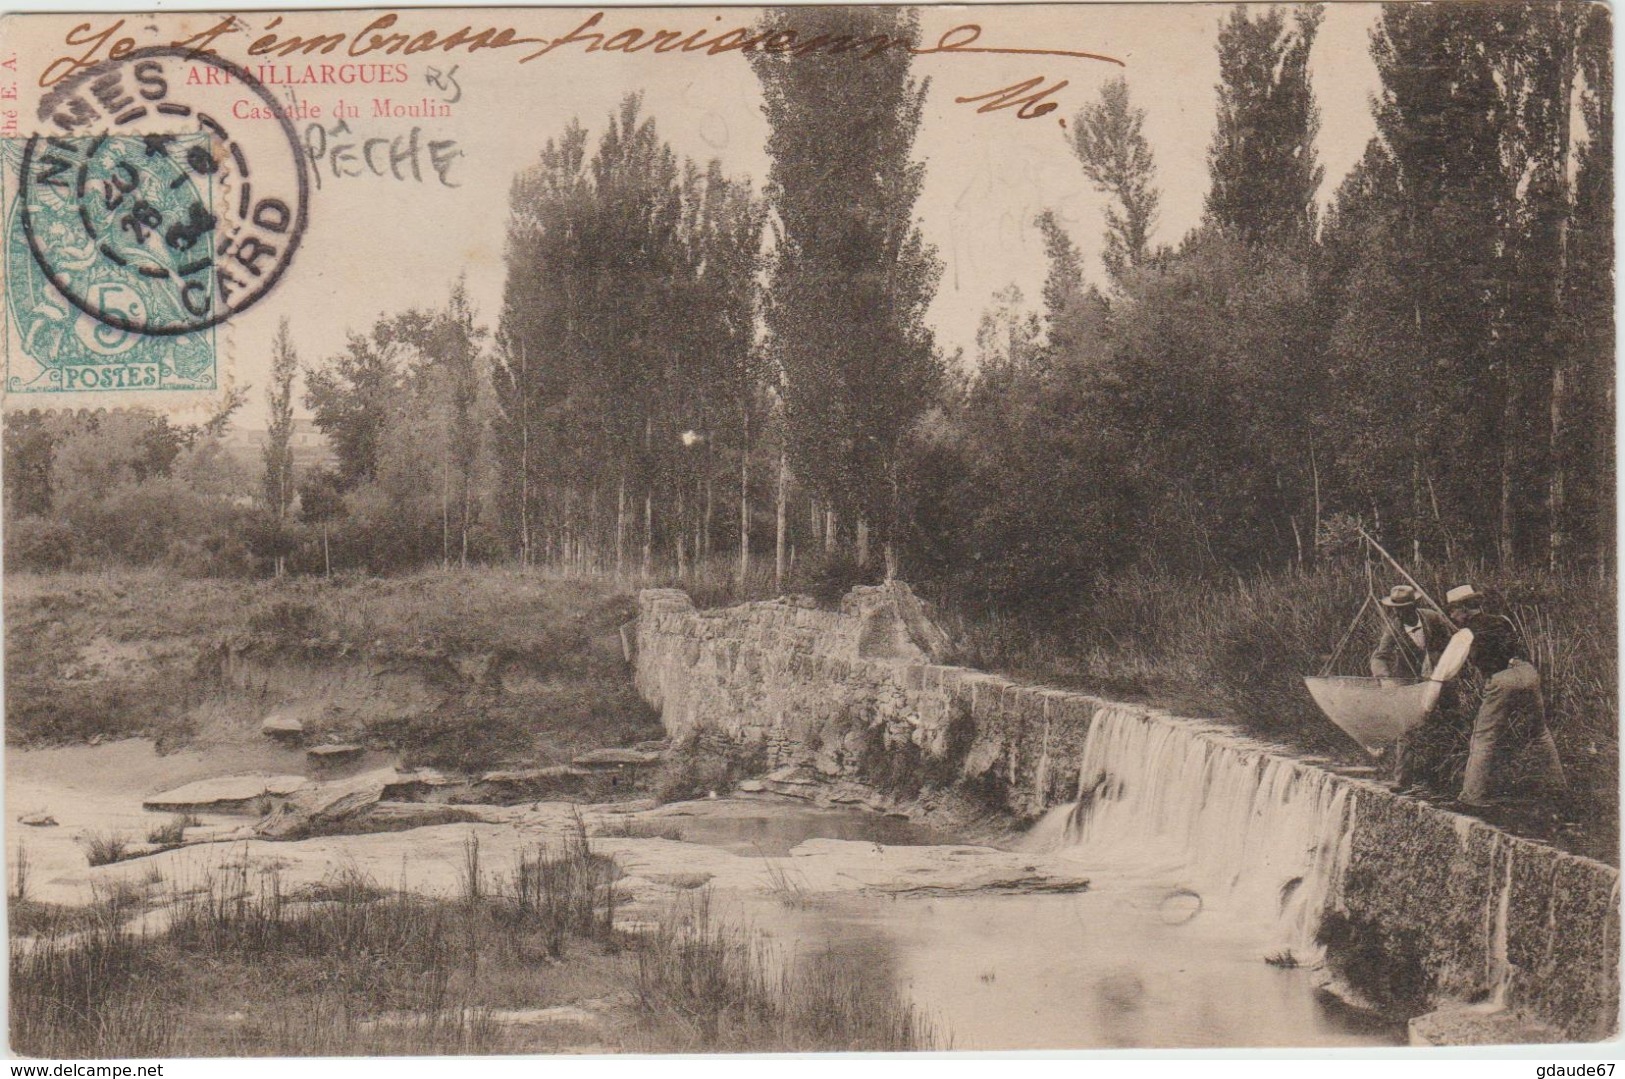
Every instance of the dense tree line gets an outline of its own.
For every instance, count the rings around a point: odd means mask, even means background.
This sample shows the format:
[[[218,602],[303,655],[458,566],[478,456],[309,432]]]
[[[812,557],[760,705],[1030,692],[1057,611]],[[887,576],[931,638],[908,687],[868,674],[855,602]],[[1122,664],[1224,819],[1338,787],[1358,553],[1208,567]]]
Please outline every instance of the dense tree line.
[[[100,569],[119,564],[161,564],[188,575],[243,574],[256,569],[254,546],[264,535],[262,516],[238,496],[253,486],[253,476],[221,448],[220,435],[245,398],[232,393],[214,416],[199,424],[177,425],[164,414],[143,410],[14,411],[6,414],[4,430],[5,552],[7,568],[50,569]]]
[[[1238,9],[1221,24],[1217,124],[1209,156],[1211,184],[1203,223],[1174,248],[1152,250],[1145,224],[1156,213],[1155,166],[1125,84],[1111,82],[1070,128],[1086,177],[1109,196],[1103,283],[1085,283],[1075,251],[1049,215],[1040,220],[1051,262],[1038,333],[1006,296],[987,313],[976,374],[942,405],[921,460],[913,555],[962,597],[995,606],[1078,609],[1100,576],[1139,567],[1209,577],[1308,563],[1363,524],[1415,560],[1478,559],[1499,564],[1611,569],[1613,496],[1611,75],[1607,10],[1597,5],[1460,5],[1386,5],[1371,41],[1383,87],[1375,103],[1378,134],[1317,223],[1317,110],[1307,74],[1320,8]]]
[[[1380,79],[1373,140],[1322,213],[1311,67],[1320,7],[1238,8],[1218,24],[1219,79],[1204,220],[1173,246],[1154,243],[1160,194],[1154,154],[1127,82],[1112,80],[1066,129],[1083,177],[1108,200],[1100,237],[1071,237],[1051,212],[1036,219],[1050,266],[1039,296],[1003,289],[986,310],[972,365],[946,364],[924,318],[942,267],[913,216],[926,169],[913,148],[926,88],[901,49],[871,55],[750,53],[770,128],[763,188],[675,154],[635,94],[592,131],[575,121],[551,138],[510,189],[504,299],[488,334],[459,283],[442,308],[389,315],[304,372],[303,402],[327,437],[333,465],[299,472],[289,450],[298,364],[289,327],[274,342],[263,480],[243,483],[209,454],[213,436],[148,415],[8,416],[5,433],[8,549],[201,565],[223,572],[404,567],[503,559],[650,575],[727,557],[742,578],[769,551],[781,575],[795,558],[849,559],[871,575],[893,568],[971,602],[1036,610],[1078,609],[1103,579],[1138,567],[1203,578],[1313,562],[1361,525],[1413,560],[1482,559],[1513,566],[1613,568],[1612,82],[1609,13],[1599,5],[1387,5],[1370,42]],[[913,39],[915,17],[897,9],[796,9],[796,26],[866,38]],[[149,510],[213,523],[118,530],[105,516]],[[1080,242],[1099,245],[1103,276],[1088,281]],[[179,507],[183,474],[208,492]],[[777,9],[760,16],[763,34],[787,20]]]
[[[484,340],[488,332],[478,324],[460,279],[441,309],[415,309],[379,319],[368,333],[351,333],[344,352],[305,372],[305,402],[333,450],[333,466],[308,472],[300,481],[300,531],[305,565],[329,566],[336,542],[341,563],[379,571],[437,563],[446,565],[499,556],[501,548],[490,507],[493,463],[485,434],[494,410]]]

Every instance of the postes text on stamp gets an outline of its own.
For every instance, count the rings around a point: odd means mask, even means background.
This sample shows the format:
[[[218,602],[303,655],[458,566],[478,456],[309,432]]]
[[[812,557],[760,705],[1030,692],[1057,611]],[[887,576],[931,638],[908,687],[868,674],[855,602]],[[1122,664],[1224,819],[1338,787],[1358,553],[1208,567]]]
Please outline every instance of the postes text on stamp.
[[[17,140],[5,143],[4,176],[9,198],[4,212],[8,394],[195,389],[217,388],[214,326],[177,333],[142,333],[132,326],[179,325],[212,305],[214,183],[211,138],[208,134],[64,137],[50,140],[53,167],[65,171],[67,183],[20,184],[25,149]],[[50,254],[54,280],[31,250],[31,240]]]

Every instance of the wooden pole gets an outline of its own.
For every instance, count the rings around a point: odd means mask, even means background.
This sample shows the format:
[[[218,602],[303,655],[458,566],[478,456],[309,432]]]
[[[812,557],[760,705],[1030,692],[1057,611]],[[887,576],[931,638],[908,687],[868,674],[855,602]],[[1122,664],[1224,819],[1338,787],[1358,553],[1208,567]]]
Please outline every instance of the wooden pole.
[[[1363,528],[1359,529],[1361,535],[1418,593],[1431,606],[1441,614],[1445,614],[1444,608],[1440,606],[1404,568],[1400,563],[1396,560],[1368,533]]]

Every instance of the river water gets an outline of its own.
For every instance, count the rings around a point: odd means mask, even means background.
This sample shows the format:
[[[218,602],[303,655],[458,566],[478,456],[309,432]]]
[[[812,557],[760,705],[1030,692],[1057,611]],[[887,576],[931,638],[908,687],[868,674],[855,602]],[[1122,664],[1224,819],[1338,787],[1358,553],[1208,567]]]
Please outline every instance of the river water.
[[[1089,880],[1088,890],[1074,894],[962,894],[885,898],[849,893],[804,903],[751,895],[740,901],[746,916],[793,952],[843,951],[889,977],[949,1033],[956,1048],[1294,1047],[1404,1044],[1403,1026],[1376,1020],[1317,988],[1322,951],[1315,938],[1321,914],[1345,863],[1352,819],[1347,790],[1329,775],[1218,728],[1108,707],[1095,716],[1082,754],[1079,802],[1052,810],[1019,844],[1032,869]],[[896,844],[900,839],[851,834],[841,836]]]
[[[756,893],[731,896],[737,916],[771,936],[783,952],[814,961],[830,954],[890,979],[958,1049],[1027,1049],[1388,1046],[1404,1044],[1404,1026],[1373,1019],[1316,987],[1316,970],[1266,963],[1267,956],[1283,962],[1275,918],[1259,918],[1222,897],[1205,898],[1188,886],[1189,876],[1164,863],[1112,868],[1066,852],[1032,853],[1030,861],[1088,876],[1090,888],[1077,894],[985,894],[877,897],[870,894],[819,895],[793,902]],[[774,809],[766,806],[759,817],[725,822],[766,849],[775,830]],[[858,838],[869,813],[827,814],[845,839]],[[802,837],[815,817],[791,811],[787,834]],[[726,841],[726,827],[715,821],[706,839]],[[901,838],[893,821],[880,824],[893,844]]]
[[[861,810],[817,809],[780,800],[723,800],[666,807],[652,816],[680,830],[681,840],[628,838],[602,841],[673,866],[705,862],[714,868],[718,910],[772,936],[780,952],[812,961],[833,954],[893,983],[959,1049],[1377,1046],[1403,1044],[1404,1029],[1348,1008],[1316,987],[1315,920],[1338,861],[1344,807],[1312,770],[1174,735],[1156,724],[1102,714],[1085,749],[1083,798],[1049,813],[1011,853],[972,847],[893,817]],[[84,837],[107,828],[136,836],[161,817],[140,812],[140,795],[203,776],[248,770],[297,771],[295,759],[271,748],[231,761],[188,752],[159,758],[147,743],[127,743],[7,754],[8,862],[19,837],[28,844],[38,890],[51,898],[53,880],[84,881]],[[390,865],[425,846],[427,831],[354,838]],[[761,885],[761,873],[737,866],[775,865],[816,885],[797,896]],[[1010,884],[1029,869],[1034,878],[1088,880],[1088,889],[1059,895]],[[47,808],[62,822],[60,828],[20,829],[17,814]],[[930,886],[886,891],[890,882],[916,879]]]

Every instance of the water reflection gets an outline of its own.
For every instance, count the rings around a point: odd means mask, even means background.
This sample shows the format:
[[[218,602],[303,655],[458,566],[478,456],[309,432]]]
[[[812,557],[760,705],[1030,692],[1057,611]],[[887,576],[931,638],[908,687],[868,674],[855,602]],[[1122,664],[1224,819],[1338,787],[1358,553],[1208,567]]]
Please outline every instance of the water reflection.
[[[1105,887],[1078,895],[985,896],[909,899],[850,896],[824,898],[804,909],[789,909],[763,896],[744,899],[746,917],[800,955],[825,951],[862,958],[874,976],[891,980],[949,1035],[955,1049],[1362,1046],[1403,1044],[1403,1029],[1350,1010],[1316,990],[1310,970],[1278,968],[1264,963],[1265,943],[1244,921],[1212,908],[1172,926],[1164,915],[1171,895],[1166,887],[1105,881]],[[1191,894],[1176,895],[1182,910],[1194,909]]]

